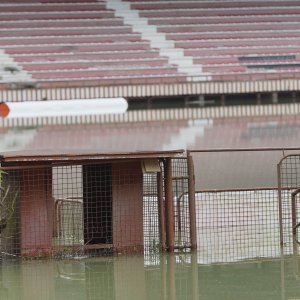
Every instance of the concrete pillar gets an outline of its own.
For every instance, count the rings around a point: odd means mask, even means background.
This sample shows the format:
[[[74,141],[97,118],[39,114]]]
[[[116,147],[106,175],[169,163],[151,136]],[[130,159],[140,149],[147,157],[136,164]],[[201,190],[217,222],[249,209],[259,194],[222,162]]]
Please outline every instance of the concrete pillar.
[[[143,234],[143,175],[140,161],[130,161],[126,162],[120,162],[112,164],[112,183],[113,205],[113,245],[117,252],[138,252],[143,253],[144,249]]]
[[[27,255],[32,256],[45,255],[49,254],[52,249],[54,202],[52,196],[52,169],[50,168],[45,168],[25,169],[20,172],[20,214],[21,222],[20,226],[21,236],[21,255]]]
[[[276,92],[272,92],[271,96],[272,98],[272,102],[273,104],[277,104],[278,102],[278,93]]]
[[[225,106],[226,104],[226,97],[223,93],[223,95],[221,95],[221,106]]]
[[[205,105],[205,96],[203,95],[199,95],[197,101],[198,99],[198,104],[200,107],[204,107]]]
[[[292,101],[293,103],[297,103],[298,101],[297,94],[298,93],[294,91],[293,93],[292,91]]]
[[[256,95],[256,103],[257,105],[261,105],[261,95],[262,94],[258,93]]]

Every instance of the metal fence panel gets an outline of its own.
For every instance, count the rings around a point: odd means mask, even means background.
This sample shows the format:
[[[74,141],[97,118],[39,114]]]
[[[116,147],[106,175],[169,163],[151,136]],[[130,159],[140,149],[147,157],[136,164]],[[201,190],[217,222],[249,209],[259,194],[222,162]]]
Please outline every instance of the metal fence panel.
[[[282,159],[278,164],[278,186],[279,190],[280,210],[280,215],[281,223],[280,221],[281,231],[281,244],[283,248],[284,253],[290,253],[292,248],[297,251],[293,244],[294,240],[293,235],[293,230],[292,217],[293,213],[292,208],[292,196],[294,191],[300,187],[300,154],[289,154],[282,158]],[[297,218],[298,213],[297,210],[295,213]]]
[[[245,259],[251,259],[259,257],[275,257],[281,255],[283,249],[285,254],[291,254],[293,250],[292,243],[291,191],[299,184],[300,177],[294,174],[300,174],[295,168],[295,156],[293,160],[286,163],[282,177],[283,186],[278,192],[278,185],[277,164],[285,155],[299,152],[300,148],[287,150],[271,148],[267,149],[253,149],[223,149],[190,151],[194,161],[196,182],[196,199],[197,237],[199,256],[202,263],[227,262]],[[285,241],[281,244],[282,236],[282,230],[284,230]]]

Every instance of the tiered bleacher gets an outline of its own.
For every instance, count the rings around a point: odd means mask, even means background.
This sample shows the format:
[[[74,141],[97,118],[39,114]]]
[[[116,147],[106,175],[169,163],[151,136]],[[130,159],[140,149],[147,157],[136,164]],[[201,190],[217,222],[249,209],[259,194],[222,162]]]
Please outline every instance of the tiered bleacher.
[[[239,79],[252,77],[259,78],[289,77],[300,74],[300,62],[299,58],[300,48],[300,1],[294,1],[183,1],[146,1],[130,0],[132,9],[138,9],[141,16],[147,18],[150,24],[156,25],[159,32],[164,32],[168,40],[174,40],[176,47],[184,49],[186,55],[193,56],[194,62],[203,66],[203,72],[212,73],[212,80],[229,79]]]
[[[296,0],[237,1],[233,0],[224,1],[216,0],[207,1],[191,0],[155,0],[151,1],[131,0],[18,0],[14,1],[0,0],[0,83],[24,82],[37,83],[47,86],[69,86],[96,85],[117,86],[162,83],[178,83],[193,81],[209,82],[296,78],[300,77],[300,1]],[[111,8],[111,2],[130,5],[128,11],[123,15],[135,16],[133,20],[121,17],[122,13]],[[190,65],[186,67],[194,70],[191,74],[182,67],[185,61]]]
[[[129,80],[137,80],[141,78],[171,77],[184,74],[178,74],[176,66],[169,64],[167,58],[159,55],[158,49],[152,49],[148,41],[141,39],[141,34],[133,32],[131,27],[124,24],[123,20],[114,16],[114,12],[106,8],[105,2],[93,0],[85,1],[75,0],[71,1],[61,0],[24,1],[18,0],[12,3],[7,1],[0,1],[0,48],[16,62],[18,66],[11,67],[3,61],[3,69],[17,73],[22,70],[30,74],[33,80],[38,82],[65,81],[84,81],[99,80],[103,83],[125,83]]]

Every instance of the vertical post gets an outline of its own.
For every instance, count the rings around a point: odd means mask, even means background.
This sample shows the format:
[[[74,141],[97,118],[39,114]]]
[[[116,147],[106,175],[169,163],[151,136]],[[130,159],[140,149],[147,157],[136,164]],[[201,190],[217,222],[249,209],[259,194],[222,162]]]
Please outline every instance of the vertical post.
[[[166,250],[166,235],[165,216],[164,200],[163,191],[163,177],[162,172],[158,172],[157,175],[157,184],[158,204],[159,224],[160,242],[161,246],[161,250],[164,251]]]
[[[297,252],[297,236],[296,221],[297,217],[296,212],[297,208],[296,207],[296,197],[297,193],[293,192],[292,195],[292,226],[293,250],[293,252],[294,256]]]
[[[294,92],[296,91],[292,92],[292,102],[295,103],[297,102],[296,97],[296,92]]]
[[[188,174],[189,179],[188,180],[188,190],[189,208],[190,228],[191,248],[191,250],[196,250],[197,248],[197,242],[196,221],[196,215],[195,194],[195,181],[194,168],[193,159],[189,151],[187,154]]]
[[[225,106],[226,104],[226,97],[223,93],[221,96],[221,106]]]
[[[277,172],[278,190],[278,201],[279,213],[279,217],[280,235],[280,245],[282,249],[283,247],[283,227],[282,216],[283,218],[282,211],[282,195],[281,178],[281,164],[280,162],[277,166]]]
[[[296,212],[297,208],[296,210],[296,197],[297,193],[293,192],[292,195],[292,223],[293,237],[295,241],[296,231],[296,216],[297,218]]]
[[[166,216],[166,236],[167,242],[168,252],[174,252],[174,206],[173,201],[172,180],[172,162],[171,158],[166,158],[165,167],[165,200],[166,206],[165,210]]]
[[[272,100],[272,102],[273,104],[277,104],[278,102],[278,93],[276,92],[272,92],[271,96]]]
[[[257,105],[261,105],[261,95],[262,94],[258,93],[256,95],[256,103]]]
[[[292,225],[293,243],[293,254],[296,255],[298,254],[297,236],[297,226],[298,228],[297,221],[297,202],[296,204],[297,199],[296,198],[299,193],[300,193],[300,188],[297,188],[292,194]]]

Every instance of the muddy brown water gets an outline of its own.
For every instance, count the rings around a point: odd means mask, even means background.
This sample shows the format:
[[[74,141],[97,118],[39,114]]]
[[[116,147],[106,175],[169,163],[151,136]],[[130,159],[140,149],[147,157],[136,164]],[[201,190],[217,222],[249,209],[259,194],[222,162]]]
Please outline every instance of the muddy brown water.
[[[182,255],[142,257],[144,256],[83,259],[54,261],[28,261],[2,262],[0,269],[0,300],[59,300],[63,299],[82,300],[100,299],[111,300],[141,300],[145,299],[180,300],[194,300],[245,299],[284,300],[300,298],[300,257],[288,257],[270,260],[253,260],[246,262],[223,264],[203,265],[197,262],[197,256],[188,254],[180,254]]]
[[[225,260],[214,259],[213,252],[203,252],[193,256],[186,254],[171,256],[109,257],[72,260],[28,261],[3,261],[0,266],[0,299],[7,300],[55,300],[128,299],[161,299],[165,300],[198,299],[204,300],[231,299],[272,299],[290,300],[300,299],[300,258],[296,256],[280,257],[278,247],[265,255],[277,257],[255,260],[256,250],[248,255],[235,254],[230,247]],[[300,119],[296,117],[281,117],[244,118],[135,123],[127,124],[52,126],[0,130],[0,151],[50,149],[89,149],[93,152],[148,150],[229,148],[272,147],[298,147],[300,138]],[[215,154],[195,155],[195,165],[199,160],[199,166],[197,188],[201,189],[271,187],[276,186],[276,164],[283,153],[263,154],[235,154],[229,158],[228,154]],[[241,257],[246,257],[247,261],[241,261]],[[200,172],[205,169],[205,174]]]

